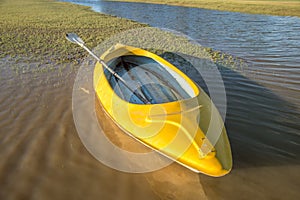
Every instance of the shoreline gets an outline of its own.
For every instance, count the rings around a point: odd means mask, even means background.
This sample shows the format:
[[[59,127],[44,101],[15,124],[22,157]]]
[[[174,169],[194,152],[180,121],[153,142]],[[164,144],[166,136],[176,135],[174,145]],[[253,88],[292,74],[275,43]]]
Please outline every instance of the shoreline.
[[[38,67],[49,65],[63,64],[68,63],[79,64],[87,54],[83,49],[68,42],[65,38],[65,34],[69,32],[75,32],[86,41],[87,46],[93,48],[110,37],[121,32],[132,29],[145,27],[149,27],[149,25],[141,23],[131,20],[93,11],[91,7],[79,5],[67,2],[61,2],[53,0],[16,0],[12,2],[4,2],[0,7],[2,22],[0,25],[0,37],[1,35],[0,46],[1,50],[0,55],[0,59],[9,56],[18,60],[28,59],[28,63],[32,62],[37,63]],[[220,52],[204,46],[206,52],[210,54],[212,61],[220,63],[231,63],[236,59],[222,60],[221,58],[226,57],[226,52]]]
[[[156,0],[145,0],[147,1],[139,0],[110,0],[108,1],[131,2],[142,3],[159,4],[177,6],[181,6],[195,8],[199,8],[213,10],[233,12],[237,12],[251,14],[269,15],[278,16],[283,16],[300,17],[300,0],[293,0],[285,1],[281,0],[277,1],[267,0],[225,0],[212,0],[214,1],[198,0],[191,1],[185,0],[164,0],[160,1]]]

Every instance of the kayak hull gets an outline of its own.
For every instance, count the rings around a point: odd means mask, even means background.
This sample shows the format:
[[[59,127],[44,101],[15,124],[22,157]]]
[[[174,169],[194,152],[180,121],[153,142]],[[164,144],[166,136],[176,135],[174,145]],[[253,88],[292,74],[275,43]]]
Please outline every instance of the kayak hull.
[[[116,45],[103,54],[101,57],[108,65],[123,76],[129,86],[133,88],[149,99],[149,103],[146,104],[141,102],[129,91],[125,92],[124,86],[110,74],[107,71],[100,63],[96,64],[94,72],[94,86],[97,97],[104,110],[113,121],[126,133],[140,142],[154,150],[184,166],[194,171],[216,177],[222,176],[230,172],[232,165],[232,160],[230,147],[223,121],[217,112],[217,116],[212,115],[216,109],[207,95],[187,76],[174,66],[157,55],[141,49],[133,47],[120,45]],[[208,129],[211,120],[220,122],[218,141],[211,143],[204,130]],[[127,64],[136,64],[137,67],[130,68],[122,74],[119,68],[120,63],[124,66]],[[169,87],[164,87],[167,81]],[[164,78],[159,77],[161,74]]]

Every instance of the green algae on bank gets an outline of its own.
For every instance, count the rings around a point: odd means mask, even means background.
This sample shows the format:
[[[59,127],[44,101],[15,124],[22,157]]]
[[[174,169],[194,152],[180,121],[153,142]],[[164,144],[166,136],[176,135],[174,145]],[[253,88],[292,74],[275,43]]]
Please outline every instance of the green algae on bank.
[[[216,10],[226,11],[239,12],[254,14],[265,14],[269,15],[290,16],[296,16],[300,17],[300,0],[252,0],[200,0],[111,0],[113,1],[136,2],[147,3],[164,4],[181,6],[194,7]]]
[[[122,31],[145,26],[145,25],[125,19],[110,16],[94,12],[88,7],[50,0],[20,0],[8,1],[0,0],[0,14],[1,18],[0,27],[0,59],[9,56],[14,58],[21,57],[27,57],[31,60],[38,61],[42,63],[60,63],[73,62],[82,58],[86,55],[84,51],[66,41],[65,36],[66,32],[77,32],[87,43],[87,45],[93,47],[112,35]]]

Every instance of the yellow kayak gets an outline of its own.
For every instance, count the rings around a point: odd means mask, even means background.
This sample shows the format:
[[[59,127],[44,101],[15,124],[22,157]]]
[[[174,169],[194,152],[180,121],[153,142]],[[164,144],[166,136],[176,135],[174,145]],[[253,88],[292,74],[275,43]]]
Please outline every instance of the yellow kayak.
[[[102,55],[101,58],[118,76],[114,75],[110,72],[98,62],[95,67],[94,74],[94,86],[98,99],[105,111],[116,124],[125,132],[147,146],[188,168],[194,171],[216,177],[222,176],[230,172],[232,165],[231,149],[227,136],[223,121],[210,99],[201,88],[196,85],[193,81],[177,68],[159,56],[139,48],[117,44]],[[215,129],[218,136],[218,140],[211,142],[209,135],[206,135],[209,129],[214,130],[214,127],[211,129],[211,120],[215,120],[221,127]],[[116,77],[120,76],[126,85]]]

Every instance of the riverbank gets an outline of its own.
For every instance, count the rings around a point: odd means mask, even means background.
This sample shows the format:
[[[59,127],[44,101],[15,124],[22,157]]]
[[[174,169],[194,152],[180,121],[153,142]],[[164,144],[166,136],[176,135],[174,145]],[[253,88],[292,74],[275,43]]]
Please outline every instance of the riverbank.
[[[128,20],[110,16],[94,12],[88,7],[67,3],[50,0],[24,0],[6,1],[0,0],[0,14],[1,18],[0,27],[0,59],[7,56],[14,57],[24,57],[42,63],[51,63],[55,64],[59,63],[76,62],[87,54],[81,48],[66,41],[65,36],[66,32],[76,32],[85,40],[88,46],[93,47],[112,35],[129,29],[143,27],[144,25]]]
[[[117,0],[115,1],[134,2],[151,3],[160,4],[164,4],[180,6],[194,7],[208,9],[225,11],[240,12],[254,14],[265,14],[269,15],[290,16],[296,16],[300,17],[300,0],[290,0],[286,1],[282,0],[214,0],[210,1],[204,0],[160,0],[162,1],[154,0]]]

